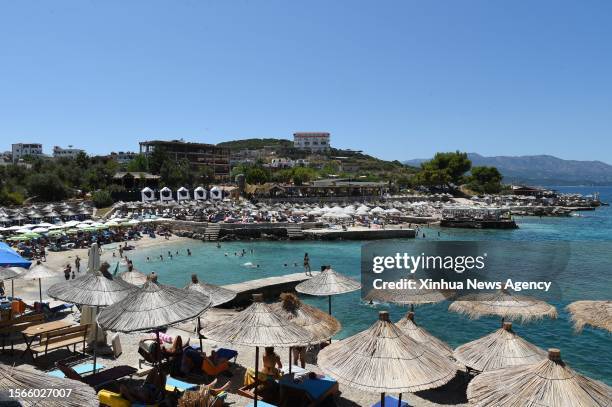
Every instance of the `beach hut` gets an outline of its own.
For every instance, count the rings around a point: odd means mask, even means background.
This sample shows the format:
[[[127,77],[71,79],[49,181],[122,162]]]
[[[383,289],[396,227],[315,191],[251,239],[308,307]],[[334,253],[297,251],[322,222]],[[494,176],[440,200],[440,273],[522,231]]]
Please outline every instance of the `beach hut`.
[[[173,198],[171,189],[167,187],[165,187],[160,190],[160,195],[159,199],[161,203],[165,203],[170,202],[174,200]]]
[[[222,200],[223,198],[223,194],[222,189],[217,186],[215,186],[210,189],[210,199],[215,200]]]
[[[527,296],[517,295],[512,294],[505,290],[500,290],[492,293],[483,293],[469,294],[458,299],[449,306],[449,310],[455,312],[466,315],[471,318],[474,319],[489,315],[500,316],[503,320],[507,319],[525,322],[541,319],[544,317],[557,318],[557,311],[555,307],[541,300]]]
[[[216,285],[200,282],[196,274],[191,275],[191,283],[186,286],[185,289],[199,292],[210,298],[211,302],[211,308],[228,302],[232,300],[236,297],[237,293]],[[200,342],[200,348],[202,348],[202,337],[199,333],[201,329],[201,322],[200,317],[198,317],[197,324],[198,334]]]
[[[230,318],[219,322],[214,325],[203,327],[202,332],[205,337],[214,341],[229,344],[255,347],[255,367],[254,406],[258,405],[259,357],[259,347],[286,347],[306,346],[313,342],[311,335],[308,331],[287,319],[276,314],[269,305],[263,302],[263,295],[254,293],[252,305]]]
[[[207,198],[207,193],[205,189],[202,187],[200,186],[194,189],[194,199],[199,201],[208,199]]]
[[[414,312],[410,311],[402,318],[396,324],[400,329],[416,342],[434,351],[435,353],[449,357],[453,357],[453,351],[451,347],[443,341],[437,338],[422,327],[418,326],[414,320]]]
[[[96,391],[88,385],[74,380],[50,376],[29,366],[23,365],[17,367],[9,365],[0,364],[0,405],[7,406],[13,406],[36,407],[40,406],[53,407],[97,407],[99,403]],[[45,393],[49,391],[49,397],[44,397]]]
[[[570,312],[576,331],[581,332],[585,325],[589,325],[612,332],[612,301],[576,301],[567,306],[567,310]]]
[[[602,407],[612,405],[612,388],[603,383],[581,375],[572,369],[562,360],[559,349],[548,349],[548,357],[537,363],[515,366],[483,373],[472,379],[467,388],[467,396],[471,406],[480,407],[492,406],[501,407],[521,406],[532,407]]]
[[[479,372],[483,372],[516,365],[533,363],[538,362],[546,358],[546,352],[542,349],[532,344],[519,336],[513,331],[511,322],[504,322],[501,328],[481,338],[460,346],[454,351],[453,356],[458,361],[469,368]]]
[[[398,327],[390,321],[388,311],[381,311],[377,322],[364,331],[325,347],[318,355],[318,366],[328,375],[334,378],[341,384],[371,393],[381,393],[381,406],[385,405],[386,393],[399,393],[401,403],[401,393],[414,392],[440,387],[449,382],[456,374],[457,368],[451,360],[430,350],[413,340]]]
[[[48,295],[57,300],[64,301],[84,306],[95,307],[96,316],[100,307],[105,307],[116,303],[120,301],[130,294],[136,288],[120,280],[111,280],[104,276],[98,271],[89,271],[79,278],[55,284],[47,290]],[[98,332],[98,324],[94,322],[94,331],[93,338],[96,339],[93,344],[94,366],[94,372],[96,365],[96,352]]]
[[[361,289],[361,284],[357,281],[343,275],[335,271],[330,267],[327,268],[311,278],[302,282],[295,287],[296,291],[300,293],[316,296],[328,296],[328,311],[331,316],[332,310],[332,301],[331,296],[356,291]]]
[[[37,279],[39,287],[39,301],[42,302],[42,288],[41,279],[45,278],[51,278],[56,277],[60,275],[59,273],[52,270],[41,263],[41,261],[36,261],[38,262],[25,272],[21,274],[18,278],[26,280],[29,279]]]
[[[156,200],[154,192],[151,188],[147,187],[146,187],[141,190],[141,198],[142,202],[151,202]]]
[[[183,187],[182,187],[177,190],[177,201],[180,201],[178,202],[189,200],[190,198],[189,190],[187,188]]]

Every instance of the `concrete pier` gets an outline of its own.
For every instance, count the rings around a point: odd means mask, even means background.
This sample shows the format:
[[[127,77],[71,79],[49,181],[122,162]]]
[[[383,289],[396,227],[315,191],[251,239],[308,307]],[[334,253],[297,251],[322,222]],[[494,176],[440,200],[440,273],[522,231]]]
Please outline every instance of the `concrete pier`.
[[[222,287],[237,292],[236,298],[230,302],[223,305],[225,307],[241,306],[250,304],[252,298],[252,294],[257,293],[263,294],[266,300],[277,300],[281,293],[294,291],[296,285],[311,278],[303,272],[299,273],[294,273],[281,276],[277,276],[247,281],[240,283],[225,285]],[[317,275],[319,272],[313,272],[312,275]]]
[[[416,238],[416,233],[414,229],[406,228],[396,228],[374,229],[363,227],[350,227],[346,230],[338,229],[312,229],[303,231],[304,235],[308,236],[314,239],[329,240],[377,240],[384,239],[407,238]]]

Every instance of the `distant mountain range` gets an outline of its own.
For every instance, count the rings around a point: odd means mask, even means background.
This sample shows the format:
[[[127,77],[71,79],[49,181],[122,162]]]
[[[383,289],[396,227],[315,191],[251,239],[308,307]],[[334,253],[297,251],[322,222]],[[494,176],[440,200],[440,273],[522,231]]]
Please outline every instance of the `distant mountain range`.
[[[476,153],[467,153],[474,166],[492,166],[497,167],[504,177],[504,183],[518,183],[532,185],[612,185],[612,165],[599,161],[588,161],[566,160],[548,155],[518,156],[503,156],[485,157]],[[403,162],[407,165],[418,166],[427,159],[414,159]]]

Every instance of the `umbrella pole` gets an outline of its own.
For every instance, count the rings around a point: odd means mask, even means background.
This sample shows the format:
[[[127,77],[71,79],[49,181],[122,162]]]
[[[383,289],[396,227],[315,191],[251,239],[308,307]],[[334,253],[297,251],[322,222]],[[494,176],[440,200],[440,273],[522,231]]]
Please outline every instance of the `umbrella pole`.
[[[156,345],[157,353],[157,365],[160,376],[161,376],[161,346],[159,334],[159,329],[156,330],[156,334],[157,346]]]
[[[402,393],[399,393],[398,403],[398,407],[401,407],[402,403]]]
[[[197,323],[198,335],[199,339],[200,351],[202,351],[203,347],[202,338],[202,334],[200,333],[201,327],[201,323],[199,315],[198,317],[198,325]]]
[[[96,319],[95,317],[94,322],[95,328],[94,326],[94,331],[93,350],[93,372],[95,375],[96,371],[96,365],[97,357],[96,350],[97,340],[98,330],[97,317],[99,309],[98,305],[97,307],[96,305]]]
[[[255,377],[254,398],[254,407],[257,407],[258,397],[257,398],[258,382],[258,377],[259,357],[259,348],[260,347],[256,346],[255,357],[256,357],[255,364]]]
[[[328,297],[329,316],[330,315],[332,314],[332,299],[330,294]]]
[[[42,293],[41,280],[40,278],[38,279],[39,283],[39,295],[40,301],[42,304]]]
[[[289,373],[292,373],[292,349],[293,348],[289,347],[289,362],[288,360],[289,368]]]
[[[380,403],[381,407],[384,407],[385,405],[385,393],[383,393],[385,392],[381,393],[381,399]]]
[[[11,296],[14,300],[14,279],[11,279]]]

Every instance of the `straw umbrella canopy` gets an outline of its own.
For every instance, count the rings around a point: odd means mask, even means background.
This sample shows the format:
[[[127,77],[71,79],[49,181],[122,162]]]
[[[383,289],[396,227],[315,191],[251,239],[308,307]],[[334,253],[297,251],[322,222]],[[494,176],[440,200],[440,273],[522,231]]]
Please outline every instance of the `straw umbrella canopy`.
[[[295,288],[296,291],[300,293],[316,296],[328,296],[329,309],[329,313],[331,316],[331,296],[334,295],[352,292],[361,289],[361,284],[357,281],[343,275],[335,271],[330,266],[313,277],[298,284]]]
[[[208,296],[211,300],[211,308],[228,302],[232,300],[236,297],[237,293],[219,286],[211,284],[199,282],[198,278],[196,274],[192,274],[191,279],[192,279],[191,283],[186,286],[185,289],[196,291]],[[198,334],[200,342],[200,348],[202,348],[202,335],[199,333],[201,329],[201,322],[200,317],[198,317],[197,326]]]
[[[479,371],[489,371],[501,368],[538,362],[546,358],[546,352],[542,349],[520,337],[513,331],[511,322],[505,322],[501,328],[483,337],[460,346],[454,352],[454,356],[457,361],[472,369]]]
[[[576,301],[567,306],[567,310],[571,313],[571,317],[578,332],[582,331],[585,325],[590,325],[594,327],[603,329],[612,332],[612,301]]]
[[[484,373],[472,379],[467,389],[467,395],[470,405],[481,407],[494,405],[498,407],[524,406],[571,407],[579,406],[584,407],[596,406],[601,407],[612,405],[612,388],[603,383],[578,374],[562,361],[559,349],[549,349],[547,359],[536,363],[511,367]]]
[[[435,352],[435,353],[449,357],[452,357],[453,351],[451,347],[443,341],[437,338],[423,328],[417,325],[414,319],[414,312],[410,311],[400,320],[396,324],[402,331],[415,341],[420,344],[427,347]]]
[[[281,301],[275,303],[270,305],[271,309],[280,316],[289,320],[310,332],[314,341],[321,342],[328,340],[342,329],[342,325],[337,319],[315,307],[311,306],[300,301],[295,294],[289,293],[285,293],[281,295]]]
[[[133,332],[158,330],[162,328],[192,319],[204,312],[211,304],[209,297],[197,292],[160,284],[150,279],[140,288],[135,290],[122,300],[111,305],[102,310],[98,316],[98,322],[102,328],[112,331],[128,333]]]
[[[291,321],[276,314],[268,304],[264,303],[262,294],[253,294],[253,304],[233,317],[228,319],[213,326],[206,326],[201,330],[205,337],[214,341],[229,344],[255,347],[255,374],[254,405],[257,406],[257,387],[259,364],[259,347],[288,347],[305,346],[313,342],[311,333]]]
[[[39,299],[42,303],[42,290],[41,279],[46,278],[50,278],[57,277],[59,274],[51,269],[42,264],[39,260],[35,265],[31,266],[27,271],[19,276],[20,279],[38,279],[39,287]]]
[[[93,272],[98,271],[100,267],[100,252],[99,247],[97,243],[93,243],[89,249],[88,252],[88,271]]]
[[[410,305],[410,311],[414,311],[414,305],[430,304],[445,301],[453,297],[456,294],[450,290],[438,290],[415,288],[414,289],[392,290],[379,290],[373,289],[364,296],[364,301],[378,301],[386,303],[394,303],[400,305]]]
[[[134,269],[132,269],[119,274],[118,277],[125,282],[132,285],[140,287],[144,285],[147,280],[147,276],[143,273]]]
[[[335,378],[340,383],[363,391],[381,394],[381,405],[384,405],[385,393],[400,393],[425,390],[442,386],[447,383],[456,375],[457,367],[452,361],[445,357],[437,354],[413,340],[389,320],[388,311],[380,311],[379,320],[366,330],[343,340],[333,343],[322,350],[318,356],[318,365],[327,374]]]
[[[492,293],[485,293],[469,294],[460,298],[449,306],[449,310],[466,315],[473,319],[488,315],[493,315],[500,316],[502,319],[519,320],[523,322],[527,322],[540,319],[544,317],[557,318],[557,311],[555,307],[543,301],[532,297],[519,295],[514,295],[504,290],[500,290]]]
[[[0,280],[4,281],[5,280],[11,280],[11,297],[14,297],[14,279],[19,277],[22,274],[27,271],[25,268],[19,267],[0,267]]]
[[[136,288],[120,280],[113,280],[106,277],[98,271],[95,272],[88,272],[76,279],[66,281],[55,284],[47,290],[48,295],[57,300],[70,302],[81,305],[96,307],[96,315],[100,307],[105,307],[118,302],[125,298]],[[98,324],[95,323],[94,343],[93,347],[94,361],[94,373],[96,366],[96,342],[98,335]]]
[[[0,405],[14,405],[10,403],[23,406],[32,407],[44,405],[50,407],[93,407],[99,405],[97,394],[93,388],[86,384],[74,380],[49,376],[28,366],[23,365],[18,367],[4,365],[0,365]],[[54,390],[59,394],[64,394],[64,397],[55,397],[41,398],[42,395],[34,393],[32,398],[27,396],[29,389],[35,392],[43,390],[52,392],[51,397]],[[18,389],[22,391],[20,397],[11,397],[11,391]]]

